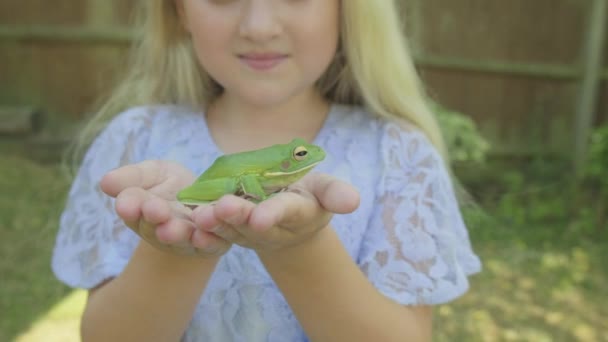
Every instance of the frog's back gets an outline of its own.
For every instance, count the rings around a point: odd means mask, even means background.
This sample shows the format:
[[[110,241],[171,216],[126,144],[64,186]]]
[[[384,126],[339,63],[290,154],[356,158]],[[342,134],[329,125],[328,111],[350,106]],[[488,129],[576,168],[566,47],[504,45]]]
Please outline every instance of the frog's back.
[[[256,151],[251,151],[220,156],[214,162],[199,178],[201,180],[205,180],[229,177],[242,175],[250,173],[258,173],[266,168],[269,164],[273,165],[277,162],[269,159],[270,155],[264,149]]]

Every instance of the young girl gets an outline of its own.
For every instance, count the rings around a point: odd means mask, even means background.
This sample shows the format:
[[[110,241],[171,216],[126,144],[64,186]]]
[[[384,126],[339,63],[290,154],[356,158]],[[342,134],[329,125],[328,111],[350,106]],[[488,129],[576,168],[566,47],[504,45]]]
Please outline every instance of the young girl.
[[[338,0],[141,0],[142,22],[137,48],[126,78],[84,133],[82,143],[93,140],[82,162],[63,213],[52,264],[57,277],[71,286],[89,289],[90,295],[81,321],[84,341],[338,341],[414,341],[431,340],[431,305],[448,302],[468,290],[467,276],[479,271],[481,264],[471,248],[451,183],[440,132],[427,105],[401,32],[395,1]],[[288,189],[258,204],[228,194],[214,204],[191,209],[176,202],[175,195],[223,154],[254,149],[289,141],[298,136],[324,148],[328,156],[314,171]],[[92,127],[110,121],[98,135]]]

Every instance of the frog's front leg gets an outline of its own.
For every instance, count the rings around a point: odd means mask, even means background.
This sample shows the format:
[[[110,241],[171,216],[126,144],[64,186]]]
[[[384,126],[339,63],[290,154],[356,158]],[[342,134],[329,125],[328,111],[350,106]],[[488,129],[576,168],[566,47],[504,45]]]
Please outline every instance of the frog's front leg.
[[[265,192],[255,175],[247,175],[240,177],[240,184],[243,197],[256,203],[260,202],[264,200],[268,197]]]

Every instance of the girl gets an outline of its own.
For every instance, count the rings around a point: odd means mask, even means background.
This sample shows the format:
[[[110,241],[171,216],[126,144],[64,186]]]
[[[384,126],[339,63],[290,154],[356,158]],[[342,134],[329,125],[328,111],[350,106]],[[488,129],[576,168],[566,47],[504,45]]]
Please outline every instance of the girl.
[[[467,276],[480,270],[480,261],[472,251],[453,191],[440,132],[427,105],[401,33],[395,1],[341,0],[146,0],[141,2],[142,24],[135,53],[126,78],[82,135],[81,146],[92,138],[96,124],[110,121],[89,147],[70,192],[52,261],[57,277],[69,285],[89,289],[90,295],[81,321],[84,341],[325,341],[422,341],[431,339],[431,306],[452,300],[468,290]],[[328,157],[310,174],[286,191],[256,205],[237,196],[225,196],[212,206],[200,206],[193,210],[177,203],[174,196],[222,154],[254,149],[288,141],[298,136],[323,147]]]

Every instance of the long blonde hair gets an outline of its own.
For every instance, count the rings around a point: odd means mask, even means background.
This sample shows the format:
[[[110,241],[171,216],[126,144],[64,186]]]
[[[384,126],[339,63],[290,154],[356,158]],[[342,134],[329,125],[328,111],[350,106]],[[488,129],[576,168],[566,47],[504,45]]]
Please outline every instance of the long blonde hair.
[[[393,119],[404,119],[422,130],[443,155],[447,156],[446,150],[439,127],[426,101],[426,97],[407,45],[395,0],[346,0],[341,2],[342,11],[340,45],[333,61],[317,84],[323,95],[331,102],[366,106],[373,114]],[[174,0],[142,0],[139,5],[136,19],[136,35],[130,59],[124,78],[99,108],[78,137],[75,146],[74,160],[79,160],[84,150],[96,135],[113,116],[132,106],[158,104],[176,104],[204,108],[222,91],[221,87],[208,76],[198,63],[189,37],[181,25]]]

